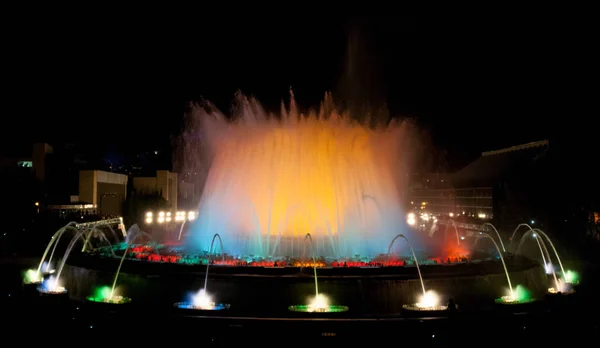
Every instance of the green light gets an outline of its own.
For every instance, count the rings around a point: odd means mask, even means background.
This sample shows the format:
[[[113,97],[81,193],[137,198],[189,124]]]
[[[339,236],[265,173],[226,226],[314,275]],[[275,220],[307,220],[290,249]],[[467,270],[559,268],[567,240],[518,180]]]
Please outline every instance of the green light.
[[[512,295],[508,295],[495,299],[495,302],[499,304],[520,304],[529,303],[535,301],[530,292],[524,287],[518,284],[513,291]]]
[[[98,302],[117,304],[122,304],[131,302],[131,298],[120,296],[115,296],[117,295],[111,297],[111,289],[108,285],[95,288],[93,296],[87,297],[87,301]]]
[[[25,272],[24,278],[24,282],[27,284],[31,284],[40,283],[42,280],[40,273],[35,270],[30,269]]]
[[[336,313],[345,312],[349,310],[349,307],[345,306],[335,305],[331,305],[326,307],[320,308],[315,309],[314,307],[307,305],[296,305],[294,306],[290,306],[287,308],[291,311],[296,312],[302,312],[307,313],[311,312],[324,313]]]
[[[576,272],[571,270],[567,270],[565,273],[564,277],[565,277],[567,283],[572,284],[578,284],[580,279],[579,274]]]
[[[531,299],[531,293],[524,287],[518,284],[514,292],[516,300],[519,302],[529,302]]]
[[[108,300],[111,296],[111,288],[108,286],[101,286],[103,287],[98,287],[95,289],[93,297],[99,299],[101,299],[103,301]]]

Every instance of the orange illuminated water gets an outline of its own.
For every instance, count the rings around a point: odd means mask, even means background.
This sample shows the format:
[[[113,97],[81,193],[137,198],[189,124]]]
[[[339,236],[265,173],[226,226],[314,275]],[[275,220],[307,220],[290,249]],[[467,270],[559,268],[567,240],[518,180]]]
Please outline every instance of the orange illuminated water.
[[[401,198],[407,161],[401,148],[408,129],[401,124],[394,124],[375,130],[350,121],[335,112],[331,100],[327,98],[319,111],[305,115],[299,115],[292,97],[290,109],[282,108],[281,115],[271,116],[264,112],[258,102],[239,96],[236,121],[229,121],[218,112],[200,108],[195,110],[195,124],[187,134],[199,134],[204,150],[202,157],[187,157],[206,162],[207,172],[197,220],[188,239],[189,244],[205,250],[215,232],[221,235],[225,252],[236,255],[277,256],[293,256],[310,255],[310,245],[303,244],[306,233],[311,233],[316,256],[349,257],[354,255],[371,256],[386,252],[390,240],[399,233],[407,233]],[[195,151],[189,145],[187,151]]]

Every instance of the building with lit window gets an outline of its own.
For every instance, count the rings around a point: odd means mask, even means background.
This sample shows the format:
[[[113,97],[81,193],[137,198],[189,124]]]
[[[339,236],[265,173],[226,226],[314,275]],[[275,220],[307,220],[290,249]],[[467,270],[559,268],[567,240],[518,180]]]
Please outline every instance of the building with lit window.
[[[481,220],[528,221],[533,214],[531,208],[534,204],[527,193],[535,182],[535,177],[540,174],[549,144],[547,140],[543,140],[493,151],[483,152],[480,157],[459,171],[450,175],[426,176],[420,185],[413,185],[411,203],[413,209],[426,212],[435,216],[444,216],[460,221]]]

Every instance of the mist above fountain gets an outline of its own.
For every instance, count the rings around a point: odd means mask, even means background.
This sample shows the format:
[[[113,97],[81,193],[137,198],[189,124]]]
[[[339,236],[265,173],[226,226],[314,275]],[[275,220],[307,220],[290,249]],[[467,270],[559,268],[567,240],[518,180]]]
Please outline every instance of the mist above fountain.
[[[331,97],[327,95],[319,110],[305,114],[299,113],[292,94],[289,108],[282,107],[280,115],[268,114],[256,100],[237,94],[232,118],[226,117],[209,104],[195,108],[190,125],[183,137],[186,166],[201,174],[200,166],[206,166],[206,176],[198,216],[187,239],[187,245],[195,249],[208,250],[213,234],[218,233],[227,241],[228,253],[238,256],[254,255],[260,257],[298,257],[302,255],[304,235],[311,233],[317,256],[348,258],[358,255],[368,257],[386,253],[389,242],[400,232],[410,234],[405,222],[400,200],[405,169],[410,161],[403,148],[411,132],[407,124],[395,123],[379,127],[368,127],[351,120],[345,115],[337,112]]]

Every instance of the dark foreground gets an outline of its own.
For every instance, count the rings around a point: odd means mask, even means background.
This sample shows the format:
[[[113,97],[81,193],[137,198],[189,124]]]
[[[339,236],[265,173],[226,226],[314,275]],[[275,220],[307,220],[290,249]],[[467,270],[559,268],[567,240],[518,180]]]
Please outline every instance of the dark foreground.
[[[304,317],[296,318],[262,318],[259,313],[252,317],[227,317],[227,310],[205,314],[155,306],[136,307],[134,303],[126,305],[107,305],[77,302],[41,296],[34,292],[26,292],[21,284],[15,283],[18,266],[4,263],[2,267],[6,276],[0,286],[0,309],[4,319],[1,331],[4,339],[11,338],[50,343],[50,337],[55,337],[62,343],[70,337],[73,343],[89,344],[97,340],[106,340],[106,344],[122,338],[124,344],[160,344],[175,343],[204,344],[208,346],[230,346],[234,344],[260,344],[264,346],[296,346],[299,342],[343,343],[349,346],[412,342],[421,346],[457,344],[469,346],[505,344],[514,345],[564,342],[575,343],[599,336],[599,309],[595,283],[582,284],[575,294],[542,301],[535,305],[522,307],[507,306],[499,307],[492,305],[474,313],[443,314],[432,318],[409,318],[406,314],[382,318],[329,319]]]

